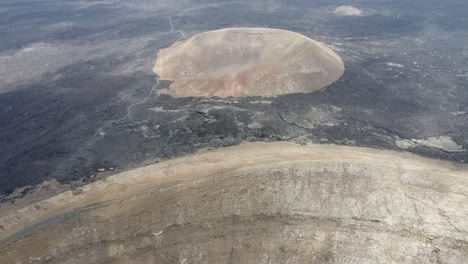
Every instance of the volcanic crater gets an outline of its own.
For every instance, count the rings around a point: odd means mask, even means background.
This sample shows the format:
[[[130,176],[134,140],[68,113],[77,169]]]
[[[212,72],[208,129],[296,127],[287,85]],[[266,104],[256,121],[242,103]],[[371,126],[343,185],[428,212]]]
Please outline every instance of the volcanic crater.
[[[344,73],[344,64],[340,57],[328,47],[303,35],[285,30],[264,28],[228,28],[203,33],[175,43],[168,48],[162,49],[158,52],[156,63],[153,70],[161,79],[172,80],[168,93],[177,97],[195,97],[214,96],[218,97],[243,96],[273,96],[292,93],[305,93],[319,90],[336,81]]]

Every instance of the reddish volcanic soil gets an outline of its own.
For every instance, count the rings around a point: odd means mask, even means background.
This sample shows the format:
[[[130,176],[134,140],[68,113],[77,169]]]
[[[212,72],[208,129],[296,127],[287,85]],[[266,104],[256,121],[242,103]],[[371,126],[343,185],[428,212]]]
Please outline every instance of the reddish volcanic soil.
[[[343,74],[344,64],[338,55],[322,44],[304,36],[296,33],[283,30],[260,28],[230,28],[203,33],[182,41],[175,43],[171,46],[158,52],[157,60],[153,70],[163,79],[174,81],[170,87],[169,93],[175,96],[217,96],[221,97],[236,96],[272,96],[291,93],[311,92],[321,89],[335,81]]]

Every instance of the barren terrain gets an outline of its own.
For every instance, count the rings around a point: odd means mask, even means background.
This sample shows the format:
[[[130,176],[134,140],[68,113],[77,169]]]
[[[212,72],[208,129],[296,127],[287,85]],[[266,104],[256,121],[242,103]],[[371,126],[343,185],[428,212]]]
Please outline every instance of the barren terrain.
[[[175,81],[169,88],[169,93],[176,96],[216,96],[220,97],[235,96],[271,96],[291,93],[310,92],[318,90],[334,82],[343,74],[344,68],[343,62],[339,56],[326,46],[302,35],[284,30],[263,28],[229,28],[215,31],[206,32],[176,43],[165,49],[161,49],[158,53],[156,64],[153,70],[163,79]]]
[[[336,15],[341,16],[358,16],[362,15],[362,11],[352,6],[338,6],[333,13]]]
[[[294,143],[251,143],[229,148],[203,151],[196,154],[127,171],[82,187],[78,190],[66,192],[20,209],[2,212],[1,225],[0,263],[127,263],[131,261],[142,263],[312,263],[347,263],[351,261],[362,263],[462,263],[468,256],[468,207],[468,171],[466,167],[445,162],[422,158],[415,155],[374,149],[325,145],[300,146]]]
[[[468,100],[468,0],[385,0],[373,1],[301,0],[289,1],[267,0],[98,0],[2,0],[0,10],[0,263],[409,263],[444,263],[465,264],[468,257],[467,228]],[[360,10],[354,10],[340,5],[351,5]]]
[[[352,1],[345,3],[341,1],[203,0],[171,1],[138,0],[69,1],[53,0],[21,1],[5,0],[0,3],[0,193],[1,203],[15,207],[17,198],[30,195],[38,186],[60,190],[70,186],[79,186],[114,173],[156,160],[164,160],[191,153],[202,148],[231,146],[244,142],[289,140],[306,143],[328,143],[389,149],[402,149],[428,157],[468,163],[468,50],[466,46],[468,39],[466,13],[468,2],[464,0],[452,0],[448,3],[434,0],[413,0]],[[180,97],[171,95],[175,84],[156,75],[153,71],[157,52],[206,32],[215,32],[224,28],[274,28],[296,33],[325,44],[343,60],[346,70],[338,80],[318,91],[307,93],[277,95],[273,97]],[[333,12],[343,4],[357,7],[364,13],[360,16],[337,16]]]

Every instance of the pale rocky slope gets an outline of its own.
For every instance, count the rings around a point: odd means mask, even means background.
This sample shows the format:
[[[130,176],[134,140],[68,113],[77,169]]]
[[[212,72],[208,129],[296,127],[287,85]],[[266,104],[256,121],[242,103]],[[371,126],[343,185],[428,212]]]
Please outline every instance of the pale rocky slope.
[[[205,151],[192,155],[131,170],[85,186],[78,193],[70,191],[21,209],[2,213],[0,221],[3,227],[1,235],[0,263],[351,263],[463,263],[468,257],[468,170],[460,166],[398,152],[328,145],[301,146],[293,143],[251,143],[229,148]]]

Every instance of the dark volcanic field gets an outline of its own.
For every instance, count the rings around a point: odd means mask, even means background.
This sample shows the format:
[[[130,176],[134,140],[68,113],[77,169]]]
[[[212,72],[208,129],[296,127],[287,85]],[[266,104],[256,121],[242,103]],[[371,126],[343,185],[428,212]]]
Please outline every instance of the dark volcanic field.
[[[343,1],[207,1],[203,0],[183,1],[124,1],[112,0],[96,2],[47,0],[31,1],[1,1],[0,10],[0,194],[6,195],[21,187],[38,184],[48,179],[57,179],[60,183],[87,182],[101,167],[123,169],[192,152],[201,148],[235,145],[243,141],[264,141],[293,140],[303,143],[330,143],[391,149],[399,149],[396,142],[406,139],[413,143],[433,137],[446,136],[453,146],[417,144],[406,150],[426,156],[468,164],[468,20],[466,13],[468,2],[464,0],[449,1],[415,0],[350,1],[345,3],[363,9],[364,17],[337,17],[331,13]],[[213,29],[243,27],[272,27],[294,31],[325,43],[344,59],[346,70],[340,80],[319,92],[280,96],[273,98],[176,98],[166,95],[157,96],[157,90],[168,87],[168,81],[157,82],[155,74],[151,72],[157,50],[183,38]]]

